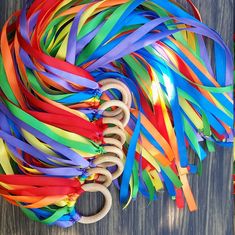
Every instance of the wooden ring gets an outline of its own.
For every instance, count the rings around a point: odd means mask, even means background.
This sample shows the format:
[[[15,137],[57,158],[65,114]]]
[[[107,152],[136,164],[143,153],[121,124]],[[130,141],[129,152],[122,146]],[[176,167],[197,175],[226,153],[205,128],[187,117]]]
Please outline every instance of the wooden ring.
[[[124,168],[124,164],[123,163],[119,158],[110,156],[101,156],[99,157],[94,160],[94,164],[98,166],[102,166],[102,164],[112,163],[112,165],[117,165],[117,169],[116,171],[112,173],[112,178],[113,180],[118,178],[122,173]]]
[[[107,78],[109,79],[104,79],[99,82],[100,84],[104,86],[104,85],[111,84],[118,84],[123,88],[125,89],[125,94],[128,98],[126,103],[123,98],[123,102],[130,108],[131,107],[132,97],[131,93],[129,89],[126,85],[126,84],[116,79]]]
[[[119,84],[115,83],[107,83],[100,88],[102,92],[106,91],[110,89],[115,89],[119,91],[121,93],[122,97],[122,102],[125,102],[123,103],[128,104],[129,102],[129,98],[128,96],[125,88]]]
[[[124,157],[124,154],[122,150],[114,146],[104,146],[104,152],[107,153],[112,153],[118,156],[119,159],[120,157],[121,161]]]
[[[106,79],[100,82],[103,86],[101,88],[102,91],[105,91],[110,89],[114,89],[119,90],[122,95],[122,102],[125,103],[130,109],[131,103],[131,94],[128,88],[121,82],[116,82],[116,80],[114,79]],[[121,107],[111,111],[109,111],[109,115],[111,116],[115,116],[121,113],[122,111]]]
[[[116,135],[120,137],[120,141],[122,144],[123,145],[126,141],[126,136],[123,130],[120,129],[116,127],[108,127],[110,128],[106,128],[103,132],[103,136],[112,135]],[[122,150],[122,147],[121,148]]]
[[[116,118],[112,118],[104,117],[102,120],[104,124],[110,124],[114,125],[118,127],[122,130],[124,130],[124,127],[121,121],[117,120]]]
[[[109,187],[111,185],[112,181],[112,174],[106,169],[98,167],[94,167],[96,168],[91,168],[86,171],[90,174],[88,175],[99,174],[100,174],[104,176],[105,177],[100,178],[99,176],[98,179],[99,180],[103,179],[102,180],[102,184],[107,187]]]
[[[81,216],[80,220],[77,222],[84,224],[89,224],[97,222],[106,216],[110,210],[112,205],[112,197],[108,189],[104,186],[100,184],[94,183],[88,183],[90,184],[86,184],[82,185],[82,189],[86,192],[101,192],[103,195],[105,199],[105,203],[103,207],[97,214],[89,216]]]
[[[120,160],[122,159],[118,158],[116,154],[112,153],[103,153],[103,154],[96,158],[95,159],[106,157],[113,158],[113,157]],[[98,164],[100,165],[98,166],[104,168],[115,166],[116,164],[111,161],[103,163]]]
[[[121,121],[124,127],[128,124],[130,117],[130,112],[128,108],[122,101],[116,100],[111,100],[106,102],[105,101],[102,105],[101,103],[100,107],[97,109],[103,111],[103,115],[106,117],[109,116],[110,112],[108,111],[104,111],[108,108],[113,107],[118,107],[122,108],[123,111],[125,115],[124,116],[122,120]]]
[[[119,148],[120,149],[122,149],[123,146],[121,142],[118,140],[114,138],[105,138],[107,137],[103,138],[103,139],[105,143],[106,144],[115,146]]]
[[[124,115],[124,113],[123,112],[119,112],[121,113],[117,114],[114,118],[120,121],[121,120],[123,119]]]

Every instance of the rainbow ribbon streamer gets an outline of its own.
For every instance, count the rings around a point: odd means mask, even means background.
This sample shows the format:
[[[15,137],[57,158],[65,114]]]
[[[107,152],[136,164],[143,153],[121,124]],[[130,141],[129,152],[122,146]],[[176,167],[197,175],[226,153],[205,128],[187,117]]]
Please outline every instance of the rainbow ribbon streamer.
[[[120,202],[125,207],[140,193],[151,201],[158,199],[158,192],[166,190],[179,208],[183,208],[186,201],[190,211],[195,211],[197,207],[187,177],[189,173],[201,175],[203,162],[209,152],[215,151],[215,145],[232,146],[233,110],[233,61],[230,51],[218,34],[203,23],[197,9],[190,0],[186,0],[193,12],[192,16],[177,1],[159,0],[146,1],[110,0],[97,1],[81,0],[36,0],[26,3],[22,10],[14,13],[6,22],[1,32],[0,55],[0,195],[13,204],[20,207],[25,214],[32,219],[46,224],[67,227],[72,226],[75,222],[90,223],[100,220],[107,214],[111,206],[111,195],[107,188],[113,180],[120,192]],[[91,192],[101,191],[107,200],[104,208],[96,215],[88,217],[81,216],[75,209],[76,200],[86,191]],[[205,42],[206,38],[211,40],[214,50],[212,63]],[[188,152],[189,147],[195,152],[195,159],[189,159]]]

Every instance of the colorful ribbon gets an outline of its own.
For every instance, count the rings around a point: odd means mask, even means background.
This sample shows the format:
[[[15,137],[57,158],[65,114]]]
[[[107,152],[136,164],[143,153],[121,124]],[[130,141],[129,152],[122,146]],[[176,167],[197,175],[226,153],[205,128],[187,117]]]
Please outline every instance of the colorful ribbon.
[[[93,222],[103,218],[111,207],[110,196],[106,189],[113,179],[120,190],[120,202],[126,206],[140,193],[151,201],[158,198],[158,192],[165,188],[169,195],[176,203],[177,207],[183,208],[185,199],[190,211],[198,209],[187,178],[188,173],[201,174],[203,161],[206,156],[206,149],[213,153],[216,144],[227,146],[232,146],[233,108],[232,94],[233,62],[229,49],[218,34],[203,23],[197,9],[190,0],[186,0],[193,10],[193,17],[178,3],[166,0],[136,1],[120,0],[86,1],[64,0],[36,0],[31,4],[27,3],[22,10],[14,13],[5,24],[1,32],[0,77],[0,195],[13,204],[20,206],[24,213],[32,219],[44,223],[67,227],[78,221],[85,223]],[[102,191],[107,200],[102,213],[94,217],[90,221],[78,214],[75,209],[76,201],[85,187],[89,191]],[[214,54],[214,66],[212,66],[204,38],[208,38],[213,42]],[[188,155],[188,148],[192,149],[197,157],[192,162]]]

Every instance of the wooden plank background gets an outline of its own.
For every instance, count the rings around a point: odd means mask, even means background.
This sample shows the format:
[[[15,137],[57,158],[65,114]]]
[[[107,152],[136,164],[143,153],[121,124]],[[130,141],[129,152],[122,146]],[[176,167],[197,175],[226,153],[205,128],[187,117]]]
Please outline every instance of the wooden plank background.
[[[55,227],[50,227],[30,221],[24,216],[18,208],[11,206],[0,198],[0,235],[47,235],[51,234],[60,235],[92,235],[116,235],[120,234],[125,235],[208,235],[233,235],[233,199],[231,190],[232,188],[232,149],[217,148],[215,154],[210,154],[203,164],[203,174],[201,177],[197,176],[190,176],[190,184],[199,206],[199,210],[191,214],[187,208],[181,210],[177,209],[166,193],[163,193],[158,201],[150,204],[144,199],[140,197],[125,210],[122,210],[118,202],[118,194],[116,189],[112,187],[111,189],[113,197],[113,206],[108,216],[97,224],[85,225],[78,224],[71,228],[67,229],[63,229]],[[233,0],[194,0],[195,5],[199,8],[204,22],[219,32],[222,36],[228,45],[232,48],[233,20]],[[13,11],[21,8],[25,0],[0,0],[0,28]],[[79,201],[79,210],[84,213],[91,212],[99,208],[102,202],[100,195],[89,195],[85,194]],[[179,0],[185,5],[186,0]],[[190,153],[191,157],[194,154]]]

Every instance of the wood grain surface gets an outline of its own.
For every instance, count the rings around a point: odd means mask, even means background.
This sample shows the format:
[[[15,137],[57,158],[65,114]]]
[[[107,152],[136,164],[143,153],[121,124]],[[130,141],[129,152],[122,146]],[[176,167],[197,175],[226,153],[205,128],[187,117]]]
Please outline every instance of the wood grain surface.
[[[60,235],[116,235],[120,234],[125,235],[233,235],[233,209],[232,182],[232,150],[227,148],[218,148],[214,154],[209,154],[207,159],[203,163],[203,173],[201,177],[197,176],[190,176],[190,183],[199,208],[197,212],[190,213],[187,208],[180,210],[176,208],[174,202],[170,200],[166,192],[159,195],[159,200],[150,204],[140,196],[136,201],[132,202],[128,208],[124,210],[120,207],[118,200],[118,191],[112,186],[111,190],[113,197],[113,206],[108,216],[96,224],[88,225],[77,224],[71,228],[67,229],[52,227],[33,222],[24,216],[19,209],[0,199],[0,235],[47,235],[51,234]],[[232,48],[233,20],[233,0],[194,0],[195,5],[199,8],[204,22],[220,33],[228,45]],[[79,200],[78,205],[79,211],[84,213],[93,212],[99,208],[102,204],[102,197],[96,194],[94,195],[86,194]],[[0,28],[13,11],[20,9],[25,1],[13,0],[0,0]],[[186,5],[184,0],[179,1]],[[192,151],[189,155],[193,156]]]

